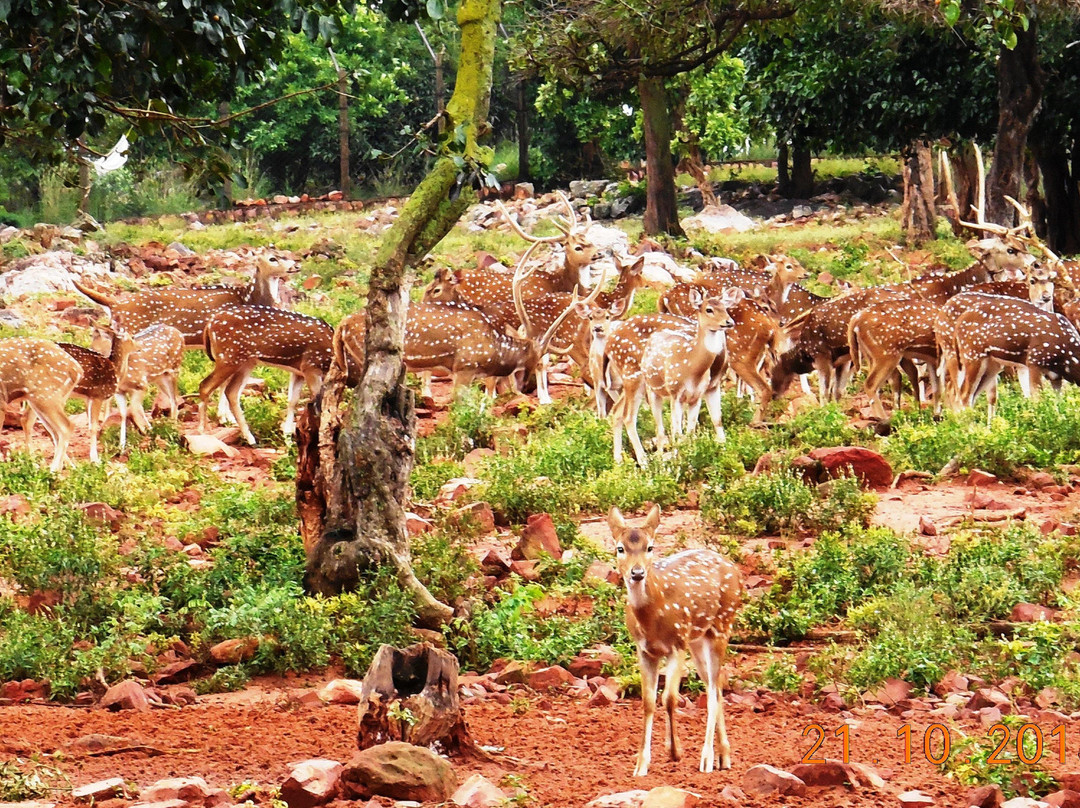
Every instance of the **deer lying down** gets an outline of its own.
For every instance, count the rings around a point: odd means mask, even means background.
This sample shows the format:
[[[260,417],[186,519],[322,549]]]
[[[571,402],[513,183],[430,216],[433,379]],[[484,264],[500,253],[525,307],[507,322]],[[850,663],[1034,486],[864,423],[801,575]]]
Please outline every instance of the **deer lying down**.
[[[64,411],[64,405],[82,376],[82,369],[79,364],[53,342],[43,339],[14,337],[0,340],[0,408],[9,403],[25,401],[29,407],[42,421],[53,440],[54,454],[50,469],[54,473],[59,472],[65,463],[67,447],[74,427]],[[29,451],[30,434],[25,435]]]

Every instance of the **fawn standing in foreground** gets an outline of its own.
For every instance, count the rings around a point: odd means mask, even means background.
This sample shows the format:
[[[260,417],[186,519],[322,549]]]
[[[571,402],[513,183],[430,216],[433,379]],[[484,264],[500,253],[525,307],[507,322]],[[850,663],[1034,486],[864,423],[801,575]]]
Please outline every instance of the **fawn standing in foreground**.
[[[638,648],[644,716],[644,727],[634,772],[635,777],[647,774],[651,756],[651,739],[660,664],[667,658],[663,702],[668,714],[668,750],[673,761],[682,757],[675,726],[675,710],[679,697],[683,651],[689,650],[700,677],[707,687],[707,723],[699,770],[710,773],[715,767],[714,733],[719,730],[719,768],[728,769],[732,763],[725,725],[721,687],[722,669],[735,614],[741,599],[741,579],[737,567],[718,553],[705,549],[689,549],[660,560],[653,560],[654,538],[660,519],[660,509],[654,503],[641,528],[631,528],[617,507],[612,507],[607,518],[616,547],[616,563],[627,589],[626,621],[628,629]]]

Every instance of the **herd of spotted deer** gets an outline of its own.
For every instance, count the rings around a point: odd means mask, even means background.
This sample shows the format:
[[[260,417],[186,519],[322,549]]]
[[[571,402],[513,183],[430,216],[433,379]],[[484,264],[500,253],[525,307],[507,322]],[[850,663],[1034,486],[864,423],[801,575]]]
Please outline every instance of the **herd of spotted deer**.
[[[985,222],[980,208],[971,227],[985,235],[968,243],[976,262],[961,272],[928,274],[903,283],[847,291],[833,299],[816,296],[799,284],[806,272],[787,256],[767,256],[751,269],[717,258],[704,263],[695,282],[676,284],[661,296],[658,313],[628,316],[635,292],[642,286],[643,258],[615,261],[620,276],[610,293],[597,282],[583,300],[578,294],[590,285],[590,265],[598,258],[573,207],[563,198],[570,218],[555,221],[562,233],[542,238],[526,233],[503,208],[509,226],[530,244],[515,270],[439,271],[421,300],[407,309],[405,367],[423,375],[426,390],[433,372],[452,376],[455,388],[483,378],[492,393],[498,381],[536,375],[538,400],[548,403],[547,363],[550,353],[570,356],[595,398],[596,410],[613,421],[615,460],[621,460],[624,428],[638,463],[648,463],[635,421],[646,398],[656,420],[658,448],[667,444],[662,404],[671,402],[671,431],[675,439],[696,426],[704,402],[719,440],[724,440],[719,399],[728,375],[757,399],[756,421],[763,420],[772,397],[783,394],[795,378],[816,371],[821,401],[839,399],[854,371],[867,364],[865,388],[877,416],[885,415],[879,391],[889,380],[898,406],[902,370],[918,401],[925,385],[936,406],[969,406],[986,391],[992,418],[998,377],[1004,366],[1014,366],[1026,395],[1045,377],[1055,386],[1080,382],[1080,300],[1074,295],[1080,271],[1039,242],[1021,205],[1021,226],[1009,228]],[[275,284],[291,267],[291,262],[264,256],[246,287],[216,286],[137,292],[116,297],[78,282],[77,289],[111,311],[112,327],[95,335],[94,350],[24,336],[0,340],[0,405],[24,399],[23,429],[28,434],[38,416],[54,440],[53,472],[62,468],[73,427],[63,408],[72,394],[87,398],[92,460],[98,460],[97,436],[108,399],[115,397],[122,416],[122,446],[129,412],[140,431],[148,426],[141,401],[151,383],[164,391],[175,419],[179,404],[177,380],[184,349],[203,348],[215,365],[199,387],[200,429],[206,430],[208,397],[223,387],[218,417],[233,417],[247,442],[254,443],[238,399],[254,366],[264,363],[290,371],[286,435],[295,429],[295,410],[304,382],[315,396],[333,362],[355,384],[364,359],[364,314],[347,315],[335,329],[320,319],[283,309],[276,303]],[[648,773],[659,664],[668,659],[663,701],[668,713],[668,750],[674,760],[680,756],[674,721],[683,652],[689,650],[707,687],[708,717],[700,770],[731,766],[720,688],[723,661],[741,590],[738,569],[714,551],[692,549],[654,562],[653,542],[660,515],[654,505],[641,528],[631,528],[616,507],[608,515],[618,566],[627,588],[627,623],[639,649],[646,719],[634,774]],[[528,261],[540,245],[557,242],[564,248],[561,266],[538,268]]]

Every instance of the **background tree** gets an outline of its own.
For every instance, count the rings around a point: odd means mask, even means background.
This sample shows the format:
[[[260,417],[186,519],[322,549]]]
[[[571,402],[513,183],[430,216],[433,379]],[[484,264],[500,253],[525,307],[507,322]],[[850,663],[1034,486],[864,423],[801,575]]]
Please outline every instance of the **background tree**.
[[[643,115],[643,129],[647,166],[648,188],[644,225],[646,233],[682,233],[678,220],[675,193],[675,169],[670,147],[673,129],[671,104],[665,81],[711,63],[726,51],[748,23],[787,16],[794,9],[787,2],[759,0],[677,2],[670,0],[547,0],[532,14],[518,40],[521,58],[545,77],[557,83],[577,87],[594,98],[635,89]]]

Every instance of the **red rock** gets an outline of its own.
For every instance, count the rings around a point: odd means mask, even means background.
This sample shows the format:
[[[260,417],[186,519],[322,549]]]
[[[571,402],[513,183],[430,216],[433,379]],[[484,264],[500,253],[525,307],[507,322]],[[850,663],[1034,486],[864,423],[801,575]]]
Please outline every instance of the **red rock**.
[[[374,746],[359,752],[350,760],[342,773],[341,781],[343,797],[350,800],[366,799],[376,795],[398,800],[441,803],[447,801],[459,786],[453,768],[447,761],[426,748],[395,741]]]
[[[509,553],[502,547],[482,549],[482,554],[479,559],[481,570],[485,573],[501,576],[509,572],[511,568],[511,562]]]
[[[1036,604],[1023,602],[1015,604],[1010,614],[1010,620],[1014,622],[1023,622],[1027,623],[1040,622],[1048,622],[1053,621],[1056,615],[1055,611],[1044,606]]]
[[[618,695],[617,691],[607,685],[601,685],[588,699],[588,705],[591,707],[606,707],[618,702]]]
[[[525,395],[516,395],[504,403],[494,407],[492,411],[495,416],[515,416],[535,411],[537,404],[533,399]]]
[[[472,478],[463,477],[451,479],[441,487],[434,503],[436,506],[445,507],[464,496],[469,489],[479,484],[482,481]]]
[[[1080,808],[1080,792],[1068,789],[1064,789],[1041,797],[1041,801],[1056,808]]]
[[[518,575],[525,580],[533,582],[539,580],[540,576],[536,568],[536,561],[532,560],[513,560],[510,565],[510,571]]]
[[[193,660],[188,659],[171,663],[157,670],[151,678],[155,684],[167,684],[184,681],[190,678],[198,664]]]
[[[29,501],[21,494],[14,494],[0,498],[0,515],[10,515],[14,517],[21,517],[30,513],[31,509]]]
[[[496,452],[492,449],[483,447],[472,450],[466,454],[462,461],[466,474],[472,477],[476,477],[483,467],[487,458],[494,456]]]
[[[219,664],[237,664],[248,661],[254,657],[259,645],[258,637],[245,637],[226,640],[215,645],[210,650],[210,657]]]
[[[870,766],[860,766],[856,768],[855,764],[846,764],[837,760],[827,759],[821,763],[800,763],[790,768],[790,773],[802,780],[809,787],[843,786],[872,788],[877,789],[884,788],[884,779]]]
[[[1029,488],[1036,489],[1041,489],[1057,485],[1056,479],[1050,474],[1046,472],[1034,472],[1026,478],[1025,483]]]
[[[991,473],[978,469],[973,469],[968,476],[967,483],[973,486],[984,485],[992,483],[998,480],[997,476]]]
[[[141,801],[153,803],[174,800],[182,800],[186,803],[201,803],[213,790],[202,777],[192,776],[161,779],[148,788],[141,791],[139,796]]]
[[[804,782],[793,774],[766,764],[758,764],[748,769],[741,778],[741,787],[747,794],[758,797],[790,795],[795,796],[805,796],[806,786]]]
[[[1001,804],[1001,808],[1042,808],[1043,802],[1027,797],[1015,797]]]
[[[585,657],[580,654],[568,663],[567,668],[574,676],[587,679],[601,675],[605,663],[600,659],[592,657]]]
[[[512,554],[514,558],[534,560],[541,558],[544,553],[556,560],[561,559],[562,551],[552,518],[549,514],[541,513],[529,516],[519,543]]]
[[[906,808],[920,808],[923,806],[931,806],[935,804],[934,799],[930,796],[918,790],[912,790],[898,794],[899,803]]]
[[[410,536],[418,536],[433,531],[433,526],[430,521],[410,512],[406,514],[406,528]]]
[[[835,477],[854,474],[865,487],[886,488],[892,484],[893,474],[891,466],[881,454],[862,447],[829,447],[814,449],[809,453],[809,457],[820,463],[824,474],[831,477]]]
[[[125,680],[109,688],[100,701],[100,706],[111,710],[132,709],[138,711],[149,711],[150,707],[147,695],[143,687],[133,680]]]
[[[659,786],[650,790],[646,795],[642,803],[642,808],[693,808],[700,802],[700,796],[692,792],[669,786]]]
[[[493,532],[495,528],[495,520],[491,506],[485,502],[474,502],[450,512],[448,519],[451,524],[458,525],[469,524],[477,529],[483,535]]]
[[[932,689],[935,694],[943,698],[949,694],[968,690],[969,686],[969,681],[967,677],[954,670],[950,670],[934,685]]]
[[[1036,705],[1044,710],[1049,709],[1052,705],[1060,703],[1060,693],[1056,688],[1050,687],[1045,687],[1036,695],[1034,700]]]
[[[116,532],[125,518],[125,514],[103,502],[93,502],[89,503],[80,503],[76,507],[82,511],[87,520],[102,525],[109,526],[112,531]]]
[[[726,804],[742,808],[745,804],[747,800],[747,795],[737,786],[724,786],[720,794],[720,799]]]
[[[531,663],[523,663],[516,661],[510,661],[496,674],[494,679],[495,683],[502,685],[519,684],[525,684],[529,675],[535,666]]]
[[[866,693],[866,700],[871,701],[877,701],[886,706],[892,706],[908,698],[912,689],[910,684],[900,679],[888,679],[872,691]]]
[[[834,277],[831,273],[827,271],[822,271],[819,275],[817,279],[819,283],[826,285],[830,285],[834,282]]]
[[[919,530],[921,534],[929,536],[934,536],[938,535],[938,529],[935,523],[926,516],[921,516],[919,522]]]
[[[1007,714],[1012,712],[1012,706],[1008,696],[997,690],[989,688],[981,688],[976,690],[971,698],[966,705],[967,709],[976,711],[986,707],[998,707],[1002,712]]]
[[[280,796],[290,808],[313,808],[333,800],[337,795],[344,766],[336,761],[324,759],[312,759],[297,764],[293,766],[288,777],[280,786]]]
[[[463,808],[495,808],[506,805],[508,801],[506,793],[479,774],[473,774],[458,788],[450,798],[451,802]]]
[[[583,581],[588,584],[605,583],[617,586],[622,582],[621,577],[615,569],[610,565],[602,561],[597,560],[591,563],[587,569],[583,577]]]
[[[321,276],[314,274],[304,279],[301,284],[302,288],[309,291],[318,287],[322,282]]]
[[[629,791],[621,792],[599,796],[586,804],[584,808],[641,808],[648,793],[647,791],[640,789]]]
[[[1002,718],[1002,710],[997,707],[984,707],[977,711],[978,713],[980,722],[983,727],[988,729],[993,726],[1001,722]]]
[[[319,699],[324,702],[335,704],[359,704],[361,699],[362,681],[347,679],[335,679],[326,684],[318,693]]]
[[[538,669],[528,675],[527,683],[530,688],[537,691],[544,691],[563,688],[573,683],[576,677],[564,668],[558,665]]]
[[[114,777],[104,780],[95,782],[74,788],[71,794],[72,799],[76,802],[97,802],[116,797],[127,797],[124,781],[122,777]]]

